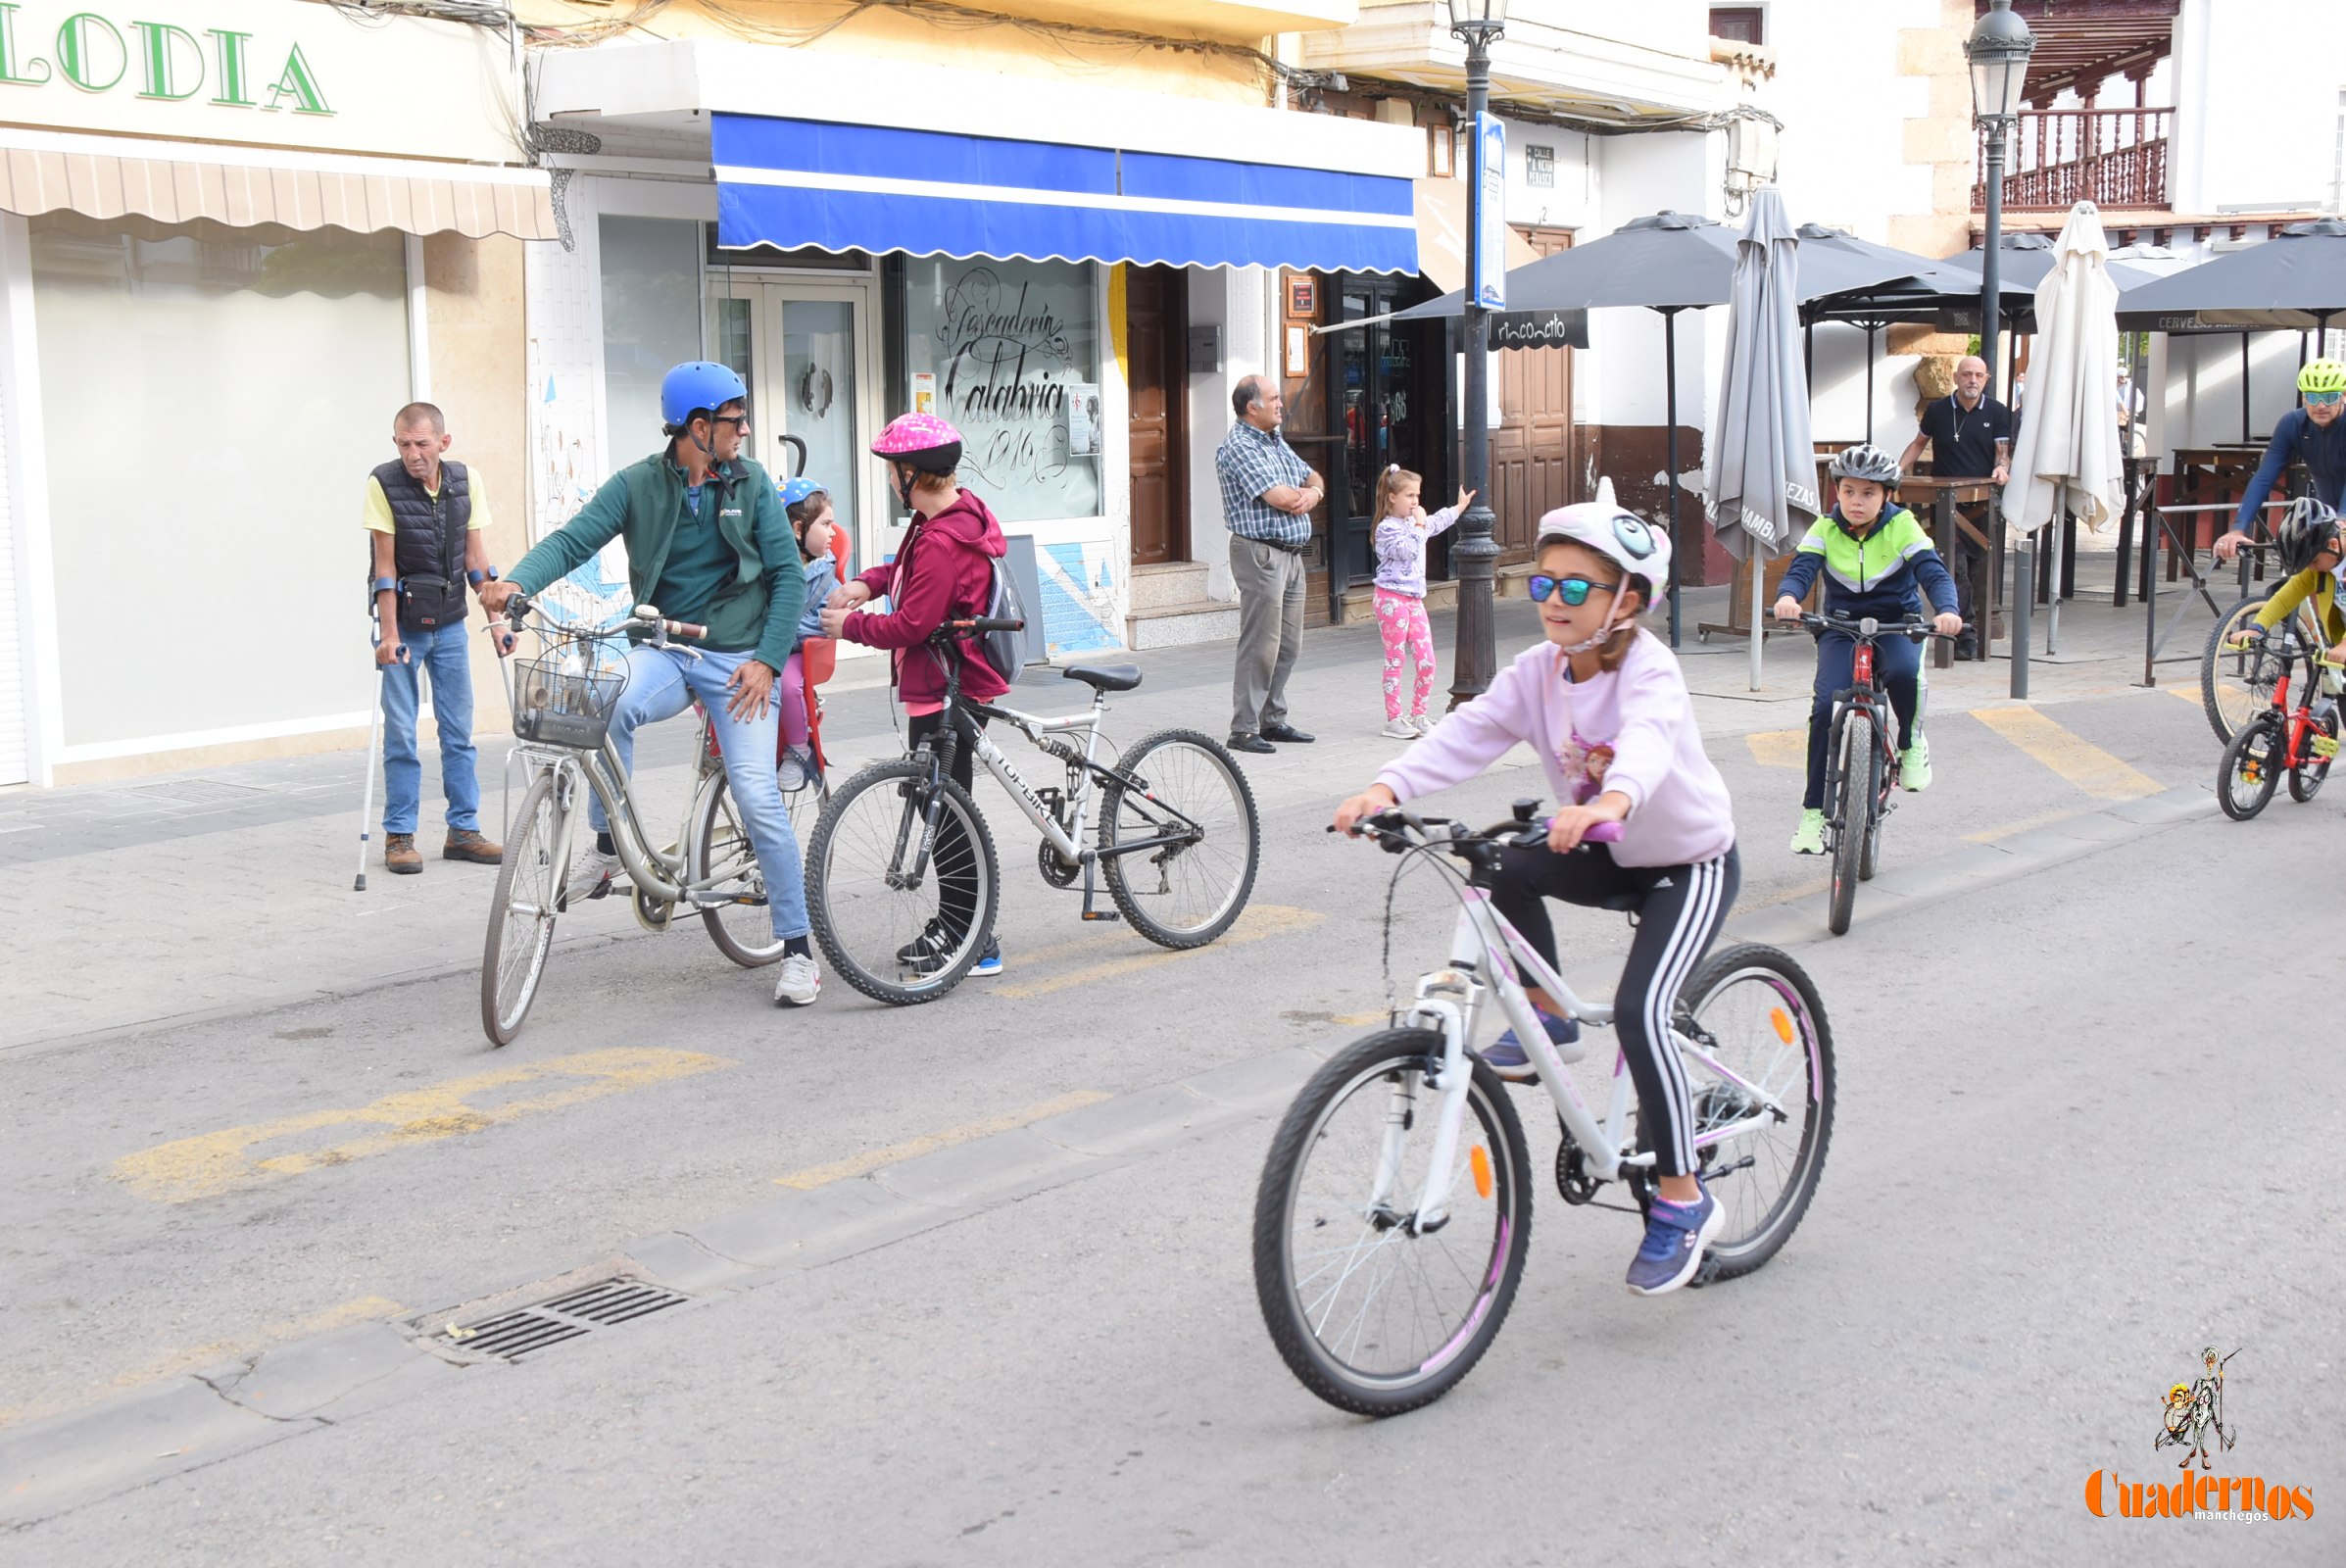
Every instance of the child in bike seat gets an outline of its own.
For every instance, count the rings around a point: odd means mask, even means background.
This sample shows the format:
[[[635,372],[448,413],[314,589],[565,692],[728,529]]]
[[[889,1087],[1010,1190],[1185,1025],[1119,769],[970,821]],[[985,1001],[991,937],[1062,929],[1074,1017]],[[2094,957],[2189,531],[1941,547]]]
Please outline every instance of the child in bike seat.
[[[1929,536],[1912,513],[1888,498],[1902,476],[1898,462],[1882,448],[1861,444],[1835,455],[1831,465],[1836,503],[1804,536],[1779,589],[1776,617],[1794,621],[1820,571],[1826,578],[1824,609],[1833,615],[1901,623],[1915,610],[1918,586],[1935,609],[1934,629],[1949,636],[1961,631],[1956,587]],[[1821,633],[1809,730],[1803,812],[1789,847],[1796,856],[1824,854],[1824,792],[1833,698],[1852,684],[1856,640],[1839,630]],[[1922,791],[1931,783],[1931,763],[1920,715],[1921,657],[1919,645],[1902,636],[1876,643],[1876,669],[1899,722],[1900,782],[1907,791]]]
[[[801,476],[781,483],[779,491],[798,545],[806,586],[805,605],[792,653],[776,684],[783,751],[779,763],[778,786],[787,793],[804,789],[811,779],[813,768],[808,706],[805,689],[804,647],[807,638],[822,636],[821,610],[839,582],[837,558],[831,553],[835,528],[829,495],[814,481]]]
[[[1678,991],[1705,955],[1735,897],[1739,876],[1730,794],[1703,749],[1684,677],[1669,648],[1635,623],[1657,584],[1667,581],[1670,543],[1611,501],[1608,488],[1597,501],[1549,512],[1540,521],[1529,585],[1546,638],[1502,669],[1486,693],[1453,711],[1338,810],[1335,824],[1347,831],[1365,815],[1479,776],[1520,742],[1540,756],[1558,806],[1542,849],[1505,849],[1492,883],[1492,905],[1552,968],[1558,961],[1544,899],[1591,907],[1624,895],[1637,900],[1637,925],[1614,1003],[1619,1042],[1655,1152],[1659,1194],[1627,1282],[1636,1294],[1662,1295],[1691,1278],[1723,1215],[1697,1178],[1689,1088],[1670,1041]],[[1522,1046],[1510,1028],[1482,1056],[1503,1078],[1533,1075]],[[1578,1027],[1541,989],[1528,988],[1544,1029],[1560,1045],[1576,1040]],[[1584,834],[1603,821],[1622,823],[1622,837],[1611,844],[1584,844]]]

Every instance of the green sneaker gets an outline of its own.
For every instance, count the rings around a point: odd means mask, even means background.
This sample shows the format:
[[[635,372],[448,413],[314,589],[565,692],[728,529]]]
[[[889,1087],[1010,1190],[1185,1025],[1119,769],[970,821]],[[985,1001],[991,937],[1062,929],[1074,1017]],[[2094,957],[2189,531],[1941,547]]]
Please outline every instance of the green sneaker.
[[[1927,738],[1918,732],[1914,745],[1903,752],[1900,759],[1900,784],[1906,792],[1919,792],[1928,788],[1931,781],[1931,771]]]
[[[1804,809],[1801,819],[1791,840],[1790,849],[1796,855],[1821,855],[1825,853],[1824,839],[1826,818],[1822,809]]]

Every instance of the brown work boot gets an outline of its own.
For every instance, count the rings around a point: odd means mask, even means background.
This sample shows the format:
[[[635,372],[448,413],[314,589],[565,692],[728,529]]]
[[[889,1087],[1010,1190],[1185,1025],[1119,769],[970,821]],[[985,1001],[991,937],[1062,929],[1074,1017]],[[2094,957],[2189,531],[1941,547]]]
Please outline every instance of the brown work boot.
[[[443,849],[443,858],[497,866],[502,863],[502,846],[485,839],[478,831],[450,828]]]
[[[415,848],[413,834],[391,833],[385,835],[384,862],[387,869],[396,875],[419,874],[422,869],[422,858]]]

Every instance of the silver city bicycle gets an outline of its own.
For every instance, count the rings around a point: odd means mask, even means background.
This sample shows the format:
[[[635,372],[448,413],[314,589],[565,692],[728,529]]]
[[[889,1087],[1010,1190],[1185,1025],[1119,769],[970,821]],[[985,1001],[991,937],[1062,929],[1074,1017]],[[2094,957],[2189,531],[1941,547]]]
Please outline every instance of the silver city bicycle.
[[[1192,949],[1214,941],[1240,916],[1251,892],[1259,857],[1259,822],[1249,785],[1230,753],[1207,736],[1185,728],[1155,731],[1104,763],[1100,727],[1108,693],[1136,689],[1143,675],[1131,665],[1069,666],[1062,675],[1093,688],[1089,709],[1071,716],[1046,717],[965,699],[960,690],[959,641],[994,630],[1020,628],[1019,620],[977,618],[947,622],[926,645],[947,675],[943,714],[938,731],[906,757],[869,765],[840,785],[823,810],[806,855],[810,925],[835,972],[867,997],[897,1005],[923,1003],[948,995],[992,945],[1000,893],[994,839],[969,793],[951,776],[958,749],[966,746],[1043,837],[1036,859],[1045,882],[1064,890],[1082,882],[1084,920],[1124,920],[1147,939],[1168,949]],[[978,724],[982,717],[1017,730],[1064,771],[1062,784],[1031,787]],[[1116,910],[1094,907],[1102,881]]]
[[[481,1023],[494,1045],[508,1045],[519,1032],[541,983],[558,917],[565,911],[570,863],[586,825],[587,792],[602,801],[638,922],[656,932],[666,930],[679,907],[699,914],[719,951],[746,968],[769,964],[782,956],[783,943],[772,934],[765,886],[749,835],[733,805],[721,757],[709,727],[703,724],[694,787],[674,839],[657,849],[639,814],[627,772],[608,732],[627,678],[625,666],[600,663],[598,643],[623,633],[640,634],[646,645],[663,648],[700,639],[706,628],[661,617],[655,607],[639,606],[615,623],[562,623],[542,605],[515,594],[505,613],[515,633],[528,624],[539,640],[539,654],[509,661],[515,752],[531,779],[510,823],[489,917],[481,978]],[[586,897],[599,899],[614,889],[615,878]]]
[[[1634,1114],[1631,1080],[1616,1055],[1607,1109],[1600,1121],[1568,1069],[1586,1048],[1551,1044],[1524,990],[1528,977],[1587,1029],[1614,1022],[1610,1004],[1580,999],[1491,904],[1491,885],[1503,849],[1544,846],[1536,801],[1519,801],[1511,820],[1481,831],[1394,808],[1365,819],[1358,829],[1404,861],[1439,868],[1460,904],[1447,965],[1423,976],[1390,1026],[1335,1054],[1306,1084],[1277,1129],[1258,1187],[1252,1245],[1257,1298],[1272,1340],[1298,1381],[1325,1401],[1360,1415],[1393,1416],[1432,1402],[1463,1378],[1494,1340],[1512,1302],[1527,1257],[1533,1192],[1530,1147],[1504,1084],[1470,1047],[1490,1003],[1522,1042],[1562,1124],[1553,1176],[1565,1203],[1588,1206],[1608,1181],[1623,1180],[1641,1213],[1655,1197],[1654,1156]],[[1673,1034],[1691,1092],[1700,1177],[1727,1216],[1694,1283],[1733,1278],[1765,1264],[1798,1226],[1818,1184],[1831,1136],[1834,1072],[1830,1027],[1812,981],[1786,954],[1743,944],[1713,952],[1681,990]]]

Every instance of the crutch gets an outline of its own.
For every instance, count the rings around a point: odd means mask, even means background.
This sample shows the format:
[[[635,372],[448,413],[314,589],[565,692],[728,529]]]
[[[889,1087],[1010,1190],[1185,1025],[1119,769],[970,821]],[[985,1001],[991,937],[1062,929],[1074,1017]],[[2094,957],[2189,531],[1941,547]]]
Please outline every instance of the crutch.
[[[367,856],[370,837],[373,785],[379,768],[383,727],[383,715],[380,684],[382,667],[369,660],[375,673],[375,690],[371,707],[370,728],[363,794],[358,849],[358,862],[353,891],[362,894],[367,890]],[[379,612],[372,607],[370,594],[370,650],[379,647]],[[410,662],[410,651],[402,644],[399,657],[401,662]]]

